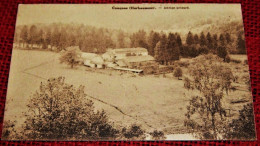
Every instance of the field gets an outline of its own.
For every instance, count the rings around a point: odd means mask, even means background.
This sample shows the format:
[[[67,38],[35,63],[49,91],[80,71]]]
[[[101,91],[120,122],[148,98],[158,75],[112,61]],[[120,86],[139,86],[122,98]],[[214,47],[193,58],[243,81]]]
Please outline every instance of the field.
[[[77,87],[80,85],[85,85],[85,92],[94,103],[95,109],[104,109],[108,114],[112,123],[113,121],[115,125],[126,126],[135,123],[140,124],[147,131],[160,130],[164,131],[166,135],[179,134],[185,134],[187,131],[183,124],[185,119],[186,107],[187,106],[191,95],[196,94],[195,91],[189,91],[183,88],[183,81],[176,78],[170,74],[157,76],[151,75],[140,76],[135,74],[116,71],[112,70],[96,69],[90,69],[84,66],[79,66],[73,70],[65,65],[60,64],[58,59],[60,55],[57,53],[44,51],[22,50],[13,49],[11,68],[9,78],[7,100],[5,115],[5,120],[17,120],[17,128],[19,128],[25,120],[23,115],[27,110],[27,104],[31,96],[39,87],[40,83],[52,77],[64,76],[67,83],[72,84]],[[225,99],[224,106],[228,109],[232,109],[233,118],[237,117],[239,111],[243,106],[247,102],[251,102],[251,95],[247,88],[246,84],[239,80],[236,84],[240,85],[240,89],[230,93]],[[234,70],[245,69],[239,73],[235,73],[240,77],[244,75],[248,75],[248,68],[241,64],[234,64]],[[246,100],[244,102],[231,104],[231,102],[241,98]]]

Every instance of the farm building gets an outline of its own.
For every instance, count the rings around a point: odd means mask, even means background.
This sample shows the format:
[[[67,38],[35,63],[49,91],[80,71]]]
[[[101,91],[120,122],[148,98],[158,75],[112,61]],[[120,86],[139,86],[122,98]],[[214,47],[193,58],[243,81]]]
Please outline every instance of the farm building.
[[[144,56],[148,55],[148,53],[147,49],[143,48],[124,48],[120,49],[111,49],[106,52],[114,55],[116,60],[123,59],[128,56]]]
[[[124,60],[128,66],[128,68],[136,69],[140,69],[144,71],[143,72],[144,74],[148,74],[156,72],[156,69],[157,71],[159,65],[158,64],[155,60],[154,57],[150,56],[151,55],[147,55],[145,56],[129,56],[124,59]]]
[[[100,55],[93,53],[82,53],[82,57],[84,61],[84,65],[94,68],[101,68],[105,67],[112,68],[119,70],[137,72],[135,73],[140,73],[142,72],[146,74],[157,72],[155,71],[158,70],[158,64],[152,56],[148,55],[148,53],[147,49],[143,48],[124,48],[122,49],[110,49],[105,53],[101,55]]]
[[[87,66],[94,68],[96,67],[98,68],[102,68],[104,63],[104,61],[102,57],[94,53],[83,53],[82,52],[81,57],[83,60],[84,65]]]

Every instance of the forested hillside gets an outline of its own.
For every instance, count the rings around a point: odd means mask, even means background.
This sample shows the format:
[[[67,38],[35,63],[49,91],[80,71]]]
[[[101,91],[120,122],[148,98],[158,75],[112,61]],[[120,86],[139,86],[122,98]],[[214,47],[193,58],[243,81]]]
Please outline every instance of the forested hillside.
[[[100,28],[92,26],[80,24],[68,24],[58,23],[46,24],[24,25],[20,25],[16,27],[15,42],[22,48],[27,48],[32,49],[36,48],[41,49],[49,49],[57,51],[60,51],[70,46],[78,46],[83,52],[104,53],[109,48],[121,48],[142,47],[148,49],[149,54],[155,57],[157,61],[163,64],[167,64],[182,57],[195,57],[201,54],[213,53],[217,54],[225,60],[228,56],[228,54],[246,54],[244,35],[243,32],[243,25],[234,20],[228,20],[224,22],[216,21],[209,19],[206,20],[197,22],[186,29],[191,31],[184,32],[170,31],[169,30],[165,31],[161,31],[151,30],[153,31],[141,30],[131,32],[119,29],[114,29]],[[182,30],[183,26],[179,28]]]

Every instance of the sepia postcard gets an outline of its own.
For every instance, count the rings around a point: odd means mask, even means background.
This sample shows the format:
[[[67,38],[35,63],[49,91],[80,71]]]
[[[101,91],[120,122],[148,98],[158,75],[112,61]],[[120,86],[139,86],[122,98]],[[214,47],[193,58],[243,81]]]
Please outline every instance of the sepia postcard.
[[[1,140],[71,141],[146,140],[256,140],[252,95],[251,94],[249,69],[247,60],[243,22],[240,4],[20,4],[18,10],[12,54]]]

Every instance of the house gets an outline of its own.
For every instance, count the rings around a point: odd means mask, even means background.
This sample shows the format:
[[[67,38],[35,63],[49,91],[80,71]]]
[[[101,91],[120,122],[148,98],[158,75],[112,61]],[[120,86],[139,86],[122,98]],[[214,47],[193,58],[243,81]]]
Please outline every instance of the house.
[[[84,65],[90,67],[95,68],[95,67],[99,68],[103,68],[104,61],[102,57],[101,56],[94,53],[85,53],[85,52],[81,54],[81,57],[83,60]]]

